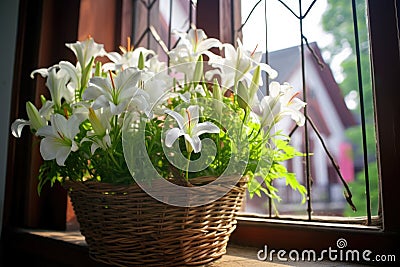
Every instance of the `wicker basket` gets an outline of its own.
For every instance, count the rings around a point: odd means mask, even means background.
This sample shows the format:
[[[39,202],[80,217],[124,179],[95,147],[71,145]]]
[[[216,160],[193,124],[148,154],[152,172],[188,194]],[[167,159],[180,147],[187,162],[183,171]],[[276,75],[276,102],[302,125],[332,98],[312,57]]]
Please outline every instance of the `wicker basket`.
[[[225,254],[228,240],[230,235],[236,227],[236,213],[240,209],[245,193],[246,181],[242,178],[238,184],[223,197],[216,201],[202,206],[189,208],[172,206],[159,202],[141,190],[137,185],[125,186],[119,186],[96,182],[77,182],[67,181],[65,185],[69,192],[83,234],[89,247],[90,256],[97,261],[118,266],[130,266],[134,265],[147,266],[169,266],[202,265],[213,261]],[[222,190],[218,185],[212,190]]]

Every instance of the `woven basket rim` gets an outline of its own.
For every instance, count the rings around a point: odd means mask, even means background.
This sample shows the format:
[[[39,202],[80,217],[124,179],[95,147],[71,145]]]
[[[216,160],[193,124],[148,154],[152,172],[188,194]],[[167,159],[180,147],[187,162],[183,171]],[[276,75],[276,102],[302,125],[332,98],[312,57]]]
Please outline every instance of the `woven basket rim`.
[[[124,188],[131,188],[132,186],[141,187],[135,182],[134,182],[130,184],[114,184],[112,183],[99,181],[95,179],[91,179],[83,181],[79,181],[68,179],[67,179],[63,181],[63,186],[67,188],[71,187],[67,185],[74,185],[83,187],[87,187],[89,185],[95,185],[107,187],[111,187],[123,189]],[[199,176],[201,177],[192,178],[191,180],[197,183],[204,182],[211,182],[217,179],[219,177],[213,176]],[[236,185],[237,186],[238,184],[247,183],[249,179],[248,176],[241,176]],[[232,175],[228,177],[234,177],[234,175]],[[195,187],[197,186],[196,184]]]

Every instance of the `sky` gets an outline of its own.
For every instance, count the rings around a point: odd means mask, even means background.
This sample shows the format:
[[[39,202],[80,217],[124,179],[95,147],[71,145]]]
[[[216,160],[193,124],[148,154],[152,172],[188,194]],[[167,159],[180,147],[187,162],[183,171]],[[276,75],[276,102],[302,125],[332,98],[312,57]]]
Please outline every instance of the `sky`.
[[[299,20],[278,0],[262,0],[256,8],[246,24],[243,28],[243,45],[246,50],[252,51],[257,47],[258,51],[266,51],[266,45],[269,52],[300,45],[300,27]],[[317,0],[312,7],[310,11],[303,20],[303,33],[309,42],[316,42],[321,50],[332,42],[333,36],[323,31],[321,22],[322,16],[327,7],[327,0]],[[351,51],[345,50],[331,59],[329,53],[323,52],[322,55],[326,61],[330,63],[330,67],[337,82],[340,83],[344,78],[340,63],[347,57]],[[260,0],[243,0],[242,3],[242,23],[244,23],[252,9]],[[282,1],[293,10],[298,16],[299,12],[299,0],[286,0]],[[312,4],[313,0],[302,0],[302,13],[304,14]],[[268,39],[266,43],[265,10],[265,1],[267,6],[267,17]]]
[[[243,43],[246,49],[253,51],[257,44],[259,50],[265,51],[265,18],[264,14],[265,10],[265,1],[267,6],[268,44],[268,50],[273,51],[293,46],[300,45],[300,31],[299,20],[281,3],[277,0],[262,0],[255,10],[243,29]],[[327,6],[327,0],[317,0],[314,5],[303,21],[303,33],[310,42],[317,41],[320,47],[324,47],[332,40],[331,36],[324,33],[320,24],[321,17]],[[247,0],[242,2],[242,23],[245,21],[248,15],[258,0]],[[285,3],[297,14],[299,14],[298,0],[286,0]],[[302,0],[302,11],[303,15],[313,1],[310,0]]]

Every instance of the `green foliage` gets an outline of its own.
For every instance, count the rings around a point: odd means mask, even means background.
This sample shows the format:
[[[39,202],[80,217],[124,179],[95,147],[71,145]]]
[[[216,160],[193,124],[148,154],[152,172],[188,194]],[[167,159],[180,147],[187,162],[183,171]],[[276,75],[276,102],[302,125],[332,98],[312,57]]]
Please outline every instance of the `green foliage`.
[[[260,161],[262,165],[269,167],[265,168],[261,167],[259,172],[255,172],[257,177],[257,174],[263,177],[263,183],[268,186],[265,188],[263,188],[256,178],[252,177],[249,182],[248,186],[249,186],[250,197],[253,197],[254,194],[261,196],[261,192],[265,193],[268,197],[280,200],[277,194],[277,189],[273,187],[272,182],[276,179],[285,179],[287,185],[291,187],[294,191],[298,191],[302,196],[302,202],[305,203],[306,188],[298,182],[294,173],[288,172],[287,168],[282,164],[286,161],[298,156],[304,156],[304,154],[298,151],[293,147],[289,143],[289,138],[284,140],[280,139],[272,139],[275,146],[275,149],[266,149],[268,156]],[[270,161],[270,163],[267,162],[263,162],[263,160]]]
[[[346,207],[344,214],[346,216],[366,216],[367,214],[366,202],[365,179],[365,174],[363,171],[358,173],[355,181],[349,183],[349,186],[353,195],[354,200],[357,205],[357,211],[353,212],[350,206]],[[378,215],[379,191],[379,181],[377,175],[378,171],[376,162],[368,164],[369,174],[370,197],[371,205],[371,215]]]
[[[342,71],[344,75],[344,79],[340,84],[343,95],[347,95],[352,91],[358,91],[359,87],[357,69],[354,28],[351,1],[345,0],[328,0],[328,7],[323,16],[322,22],[324,31],[330,33],[334,36],[334,41],[325,49],[330,53],[332,57],[347,49],[351,49],[351,54],[341,62]],[[377,205],[378,201],[378,193],[377,178],[378,174],[376,164],[376,141],[374,121],[373,93],[372,88],[369,49],[366,9],[365,1],[357,0],[356,5],[360,52],[360,65],[363,91],[366,134],[368,157],[370,161],[371,193],[373,207]],[[365,193],[361,193],[365,190],[364,173],[363,169],[356,177],[356,181],[352,183],[351,189],[354,194],[353,200],[359,210],[356,214],[346,211],[344,215],[365,215]],[[361,126],[358,125],[347,129],[346,134],[356,148],[354,156],[361,159],[364,152],[362,144],[362,133]],[[360,103],[353,112],[357,121],[360,117]]]
[[[40,151],[45,160],[40,170],[38,189],[39,193],[45,183],[69,180],[80,181],[92,180],[114,184],[132,184],[136,178],[150,181],[149,175],[159,176],[182,185],[191,186],[190,181],[194,178],[205,176],[248,176],[251,195],[264,193],[271,198],[280,200],[272,181],[286,178],[286,185],[304,195],[306,190],[285,167],[285,161],[302,155],[289,145],[289,139],[272,132],[279,120],[286,116],[294,119],[298,125],[302,125],[304,117],[300,110],[306,104],[298,99],[293,87],[288,84],[273,83],[274,93],[260,100],[255,97],[260,84],[262,64],[258,60],[260,52],[246,53],[240,43],[236,49],[229,44],[222,45],[218,40],[203,43],[206,34],[201,30],[193,29],[184,37],[186,41],[169,52],[171,69],[167,69],[165,63],[160,62],[154,52],[146,49],[121,49],[122,55],[109,57],[114,62],[103,65],[94,59],[106,53],[102,45],[89,38],[85,41],[67,45],[76,54],[79,64],[75,65],[65,61],[50,68],[34,71],[47,78],[46,85],[50,91],[51,100],[43,99],[42,108],[38,109],[29,104],[30,121],[16,120],[12,126],[13,134],[18,137],[23,125],[36,125],[36,135],[41,138]],[[198,47],[210,49],[218,46],[231,49],[223,58],[208,51],[196,51]],[[206,54],[212,63],[205,69],[202,54]],[[219,79],[212,78],[210,74],[219,75]],[[271,77],[275,75],[274,70],[269,70]],[[298,105],[290,105],[295,99]]]

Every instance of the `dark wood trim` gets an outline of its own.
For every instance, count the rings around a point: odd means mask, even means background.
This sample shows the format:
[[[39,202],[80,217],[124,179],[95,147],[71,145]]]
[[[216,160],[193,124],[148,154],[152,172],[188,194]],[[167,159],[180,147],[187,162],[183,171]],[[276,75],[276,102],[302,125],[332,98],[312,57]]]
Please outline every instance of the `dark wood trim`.
[[[39,78],[32,80],[29,75],[35,69],[52,66],[62,60],[71,60],[75,57],[64,44],[68,42],[74,42],[77,37],[80,0],[62,1],[38,0],[20,0],[19,20],[17,38],[16,61],[14,74],[12,104],[10,122],[18,118],[26,118],[25,103],[29,101],[39,104],[41,94],[48,95],[43,79]],[[26,128],[22,138],[18,140],[10,136],[9,157],[7,169],[5,206],[5,217],[4,226],[46,227],[52,229],[65,229],[65,222],[66,192],[61,187],[57,187],[53,190],[44,189],[39,199],[37,192],[37,176],[41,161],[37,139],[31,135]]]
[[[197,5],[196,14],[196,20],[197,18],[196,25],[198,29],[204,29],[206,33],[209,38],[211,37],[220,39],[222,36],[220,25],[221,14],[220,10],[221,6],[220,2],[224,0],[201,0],[203,1],[198,1]]]
[[[80,6],[79,21],[78,40],[85,40],[89,35],[92,36],[97,43],[104,44],[106,51],[119,51],[118,47],[121,43],[121,24],[122,0],[111,1],[107,0],[80,0]]]
[[[34,82],[29,77],[30,70],[32,65],[37,65],[38,58],[39,42],[37,37],[40,31],[42,11],[42,1],[38,0],[29,1],[21,0],[19,7],[19,12],[17,42],[15,56],[13,84],[11,103],[10,120],[11,122],[20,117],[26,117],[25,104],[26,101],[34,99],[34,92],[33,94]],[[9,139],[7,173],[5,189],[4,214],[3,226],[14,225],[23,225],[24,219],[24,215],[23,211],[26,203],[26,185],[26,178],[28,174],[30,158],[30,148],[32,144],[29,133],[23,132],[23,136],[18,140],[11,136]],[[24,90],[19,89],[24,88]]]
[[[232,242],[245,245],[260,246],[267,244],[276,248],[303,248],[324,249],[330,246],[334,246],[337,238],[346,238],[348,242],[352,244],[353,248],[363,248],[372,250],[376,253],[393,253],[399,255],[397,242],[400,238],[400,214],[395,206],[398,201],[398,195],[397,188],[400,188],[400,184],[397,166],[400,155],[400,141],[399,137],[400,129],[398,95],[398,84],[400,84],[400,64],[398,31],[397,26],[395,2],[399,5],[398,0],[389,1],[369,0],[368,6],[370,33],[373,82],[376,110],[377,129],[381,186],[381,193],[383,209],[383,228],[379,230],[360,229],[347,227],[320,225],[313,224],[285,223],[277,221],[271,222],[259,220],[243,219],[238,221],[238,226],[232,237]]]
[[[390,1],[368,0],[374,86],[375,94],[380,172],[382,187],[382,197],[384,222],[383,229],[359,229],[348,227],[335,227],[326,225],[273,222],[242,219],[238,221],[238,226],[231,239],[233,243],[262,247],[267,244],[275,249],[283,248],[310,249],[320,250],[335,246],[337,238],[346,238],[351,249],[360,248],[374,250],[374,253],[398,253],[398,246],[400,221],[398,212],[395,206],[397,202],[396,189],[400,187],[396,165],[400,150],[398,134],[400,133],[399,110],[397,95],[400,69],[399,46],[395,12],[395,0]],[[38,92],[35,81],[30,80],[29,75],[33,69],[51,65],[57,61],[72,56],[71,52],[66,52],[64,42],[74,42],[78,34],[77,26],[79,15],[80,5],[85,0],[61,1],[37,0],[21,0],[17,42],[18,42],[13,89],[11,121],[25,116],[25,102],[37,100]],[[23,233],[17,233],[9,227],[21,226],[57,228],[61,220],[50,221],[55,217],[61,219],[66,210],[58,206],[51,208],[45,205],[56,198],[46,191],[42,203],[32,196],[35,191],[34,184],[30,184],[34,175],[29,172],[35,168],[30,163],[33,157],[31,148],[34,141],[26,131],[21,141],[10,138],[8,170],[7,171],[4,232],[5,231],[3,248],[12,248],[16,254],[19,250],[18,242],[29,251],[34,259],[37,255],[52,254],[73,261],[81,258],[72,259],[77,254],[69,254],[74,248],[56,241],[30,236]],[[205,29],[210,37],[222,38],[220,1],[210,0],[200,0],[198,4],[197,15],[198,27]],[[44,211],[42,219],[26,216],[26,210],[35,209]],[[111,37],[115,40],[107,39],[109,49],[114,49],[120,42],[114,38],[119,35],[112,31]],[[82,29],[80,24],[78,32],[86,35]],[[53,191],[61,197],[65,197],[59,191]],[[103,20],[99,13],[97,19]],[[36,211],[32,214],[40,215]],[[105,30],[99,27],[98,31]],[[43,36],[39,41],[38,36]]]
[[[236,46],[236,39],[241,37],[241,32],[239,35],[236,30],[240,27],[241,21],[241,5],[240,0],[203,0],[197,2],[196,17],[196,25],[198,29],[203,29],[209,38],[216,38],[225,43],[230,43]],[[219,54],[219,50],[213,47],[212,51],[217,54]],[[234,12],[230,12],[232,7]],[[232,13],[235,17],[231,18]]]
[[[131,37],[132,40],[132,33],[133,23],[132,25],[133,19],[133,1],[131,0],[122,0],[121,14],[121,18],[120,25],[121,23],[120,34],[120,44],[125,47],[127,46],[127,37]]]
[[[0,261],[0,265],[5,267],[18,266],[62,266],[79,267],[83,266],[92,267],[97,267],[108,266],[92,260],[89,256],[88,247],[82,245],[33,234],[29,232],[16,229],[8,229],[3,238],[3,256]]]
[[[399,136],[400,130],[400,106],[398,101],[400,78],[400,63],[398,21],[396,15],[396,2],[398,7],[400,4],[399,0],[384,1],[374,0],[368,0],[368,9],[371,46],[371,56],[374,94],[375,98],[376,122],[377,136],[378,140],[377,144],[379,156],[381,195],[383,215],[383,223],[385,231],[400,231],[400,214],[398,210],[395,206],[398,201],[399,194],[397,191],[400,187],[398,160],[400,157],[400,140]]]

